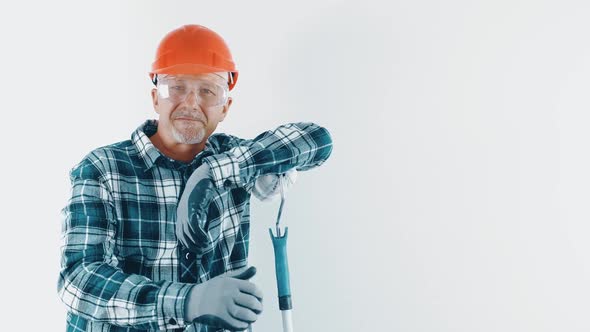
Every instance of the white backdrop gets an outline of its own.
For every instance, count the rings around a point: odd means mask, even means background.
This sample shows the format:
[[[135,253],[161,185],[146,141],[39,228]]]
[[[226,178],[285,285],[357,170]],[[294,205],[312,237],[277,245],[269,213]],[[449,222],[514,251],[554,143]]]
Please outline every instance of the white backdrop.
[[[329,129],[334,139],[333,155],[322,167],[300,174],[296,185],[288,195],[282,222],[290,228],[289,250],[295,331],[467,331],[590,331],[590,208],[589,102],[590,80],[590,4],[586,1],[500,0],[334,1],[285,1],[213,2],[182,1],[16,2],[0,10],[2,130],[3,224],[1,283],[5,290],[2,329],[64,331],[66,310],[55,293],[59,268],[60,212],[69,194],[68,170],[93,148],[129,138],[132,131],[147,118],[155,118],[149,98],[150,83],[147,76],[158,43],[165,33],[185,23],[204,24],[221,34],[230,45],[240,72],[232,109],[218,130],[247,138],[286,122],[313,121]],[[277,304],[272,247],[267,230],[274,222],[279,202],[268,204],[252,201],[251,263],[259,268],[255,281],[265,292],[265,309],[253,331],[280,331],[280,315]]]

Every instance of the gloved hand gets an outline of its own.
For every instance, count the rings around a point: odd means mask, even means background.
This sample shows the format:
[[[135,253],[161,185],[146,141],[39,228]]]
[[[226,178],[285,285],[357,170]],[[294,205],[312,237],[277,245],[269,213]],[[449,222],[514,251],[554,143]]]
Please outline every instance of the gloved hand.
[[[284,193],[287,193],[294,184],[297,178],[297,170],[293,168],[282,174],[266,174],[261,176],[257,178],[254,186],[252,191],[255,197],[264,202],[268,201],[272,201],[280,197],[279,178],[282,178],[283,186]]]
[[[205,227],[207,219],[208,206],[216,192],[211,172],[209,166],[204,163],[193,172],[187,181],[183,194],[182,194],[177,207],[176,228],[176,234],[179,241],[189,250],[193,252],[200,253],[208,246],[210,240],[207,234]]]
[[[248,280],[256,274],[256,267],[249,267],[230,272],[216,277],[201,284],[197,284],[192,288],[187,297],[185,308],[185,320],[191,322],[195,321],[204,324],[223,328],[234,331],[240,331],[246,329],[248,325],[256,321],[263,309],[262,302],[262,292],[257,286]]]

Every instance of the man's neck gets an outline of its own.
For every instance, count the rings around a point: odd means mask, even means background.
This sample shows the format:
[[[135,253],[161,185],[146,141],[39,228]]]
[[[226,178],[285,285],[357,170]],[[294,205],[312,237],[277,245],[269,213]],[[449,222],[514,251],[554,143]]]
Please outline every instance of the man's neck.
[[[207,138],[204,139],[201,143],[195,144],[182,144],[175,142],[167,140],[165,136],[164,138],[158,130],[156,133],[149,138],[154,145],[160,152],[166,156],[175,160],[187,163],[191,162],[197,154],[198,154],[204,149]]]

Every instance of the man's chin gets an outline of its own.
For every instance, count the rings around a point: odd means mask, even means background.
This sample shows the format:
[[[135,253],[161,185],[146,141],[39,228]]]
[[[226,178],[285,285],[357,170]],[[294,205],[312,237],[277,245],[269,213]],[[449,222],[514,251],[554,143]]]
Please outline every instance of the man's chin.
[[[173,135],[176,141],[181,144],[198,144],[202,142],[205,138],[205,133],[201,131],[196,135],[191,133],[192,134],[181,134],[180,132],[174,131]]]

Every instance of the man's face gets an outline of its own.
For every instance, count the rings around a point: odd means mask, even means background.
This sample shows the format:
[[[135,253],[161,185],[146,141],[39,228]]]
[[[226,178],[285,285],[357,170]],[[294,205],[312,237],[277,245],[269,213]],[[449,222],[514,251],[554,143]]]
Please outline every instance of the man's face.
[[[152,98],[155,111],[159,114],[158,132],[180,144],[198,144],[207,139],[215,130],[219,122],[223,121],[232,102],[231,98],[220,98],[221,94],[227,93],[227,76],[214,73],[207,74],[194,74],[158,75],[158,88],[152,89]],[[216,100],[221,100],[221,104]]]

